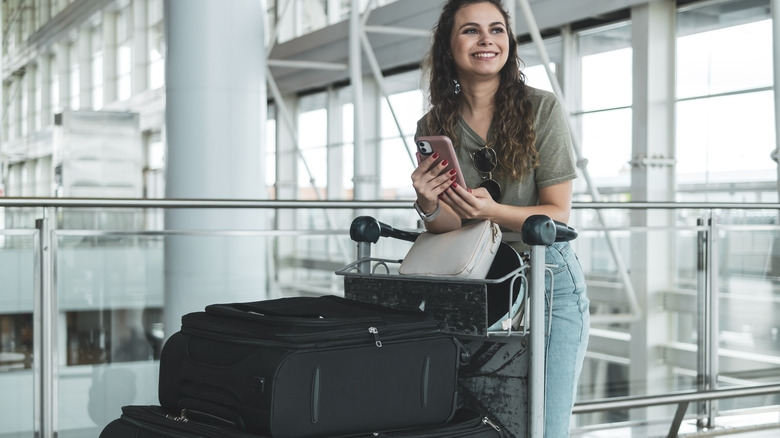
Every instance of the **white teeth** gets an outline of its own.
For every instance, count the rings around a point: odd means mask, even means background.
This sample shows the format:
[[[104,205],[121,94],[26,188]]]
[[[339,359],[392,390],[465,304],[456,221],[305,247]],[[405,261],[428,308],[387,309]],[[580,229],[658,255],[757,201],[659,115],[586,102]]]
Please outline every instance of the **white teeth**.
[[[474,56],[478,58],[491,58],[496,56],[495,54],[491,53],[477,53],[472,56]]]

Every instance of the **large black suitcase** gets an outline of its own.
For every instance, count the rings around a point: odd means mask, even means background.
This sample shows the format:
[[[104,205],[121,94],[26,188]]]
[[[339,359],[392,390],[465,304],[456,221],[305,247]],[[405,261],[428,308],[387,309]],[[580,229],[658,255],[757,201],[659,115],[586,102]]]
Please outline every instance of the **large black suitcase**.
[[[164,409],[175,412],[186,409],[209,413],[235,423],[248,432],[280,438],[325,437],[442,424],[453,416],[457,403],[457,373],[460,357],[460,344],[453,336],[440,332],[436,322],[423,312],[400,311],[333,296],[317,297],[297,297],[255,302],[211,305],[203,311],[187,314],[182,319],[182,328],[165,343],[160,358],[159,400]]]
[[[191,418],[186,415],[171,415],[159,406],[124,406],[120,417],[106,425],[98,438],[263,438],[257,435],[251,435],[236,428],[236,426],[225,422],[220,419],[206,415],[195,415]]]

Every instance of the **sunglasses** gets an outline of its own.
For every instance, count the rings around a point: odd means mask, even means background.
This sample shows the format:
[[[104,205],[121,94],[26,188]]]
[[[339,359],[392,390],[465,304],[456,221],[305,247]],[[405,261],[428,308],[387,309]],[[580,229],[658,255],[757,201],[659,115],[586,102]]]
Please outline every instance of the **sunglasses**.
[[[492,172],[497,168],[497,153],[491,148],[485,146],[472,154],[474,168],[481,173],[486,173],[487,175],[479,185],[487,190],[494,201],[498,202],[502,195],[502,191],[499,183],[492,178]]]

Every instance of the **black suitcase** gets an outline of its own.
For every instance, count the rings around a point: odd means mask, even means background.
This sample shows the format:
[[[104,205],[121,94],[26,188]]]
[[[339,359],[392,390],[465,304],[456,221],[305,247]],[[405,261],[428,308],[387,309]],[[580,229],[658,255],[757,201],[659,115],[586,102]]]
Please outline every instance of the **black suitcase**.
[[[193,415],[191,419],[186,412],[177,416],[169,414],[159,406],[124,406],[120,417],[106,425],[98,438],[263,438],[257,435],[251,435],[236,428],[234,424],[225,423],[220,419],[205,415]]]
[[[189,409],[222,417],[249,432],[280,438],[328,437],[382,430],[392,430],[445,423],[454,414],[457,403],[457,373],[460,357],[460,344],[453,336],[440,332],[436,322],[423,312],[400,311],[334,296],[286,298],[248,303],[210,305],[205,311],[187,314],[182,319],[182,328],[167,341],[161,352],[159,394],[161,406],[173,412]]]

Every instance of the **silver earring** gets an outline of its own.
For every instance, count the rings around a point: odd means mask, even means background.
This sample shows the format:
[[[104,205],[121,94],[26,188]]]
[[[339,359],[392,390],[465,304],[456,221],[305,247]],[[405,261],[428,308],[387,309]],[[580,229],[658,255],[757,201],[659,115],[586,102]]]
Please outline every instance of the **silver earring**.
[[[455,95],[456,95],[460,94],[461,90],[461,87],[457,79],[456,79],[453,81],[455,85],[454,87],[454,91]]]

